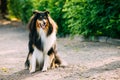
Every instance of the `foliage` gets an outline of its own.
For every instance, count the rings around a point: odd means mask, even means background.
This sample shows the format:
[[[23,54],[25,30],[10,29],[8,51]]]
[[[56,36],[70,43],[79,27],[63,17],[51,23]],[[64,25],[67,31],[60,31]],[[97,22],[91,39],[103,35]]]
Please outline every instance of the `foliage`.
[[[118,0],[108,0],[110,1],[106,0],[100,0],[98,1],[94,0],[91,0],[87,1],[87,3],[88,4],[85,9],[88,9],[86,8],[90,9],[89,12],[90,14],[89,19],[90,19],[88,24],[86,25],[88,26],[85,26],[87,30],[91,31],[87,33],[87,36],[97,36],[101,35],[106,36],[117,38],[120,38],[119,34],[120,34],[120,12],[119,14],[120,10],[120,4],[119,6],[120,1]],[[88,22],[88,20],[84,21],[87,22]],[[85,28],[84,31],[86,31]],[[83,24],[84,26],[84,23]]]
[[[9,2],[8,7],[10,15],[14,15],[16,17],[20,19],[24,22],[27,23],[31,15],[34,8],[33,5],[33,1],[35,0],[8,0],[8,4]]]
[[[8,0],[8,7],[10,14],[16,16],[16,17],[21,19],[23,22],[27,23],[29,19],[32,14],[32,11],[36,9],[43,11],[44,10],[48,10],[53,19],[56,21],[59,27],[59,29],[58,33],[63,36],[69,34],[75,35],[76,34],[83,35],[86,37],[103,36],[113,37],[116,38],[120,38],[119,33],[120,35],[120,0],[83,0]]]
[[[64,21],[62,24],[62,26],[66,29],[67,28],[69,32],[69,33],[74,34],[81,34],[81,26],[83,14],[82,10],[83,12],[84,2],[85,1],[79,0],[72,0],[70,1],[66,1],[66,4],[64,6],[63,11],[62,9],[63,13],[62,17]]]
[[[22,1],[21,3],[20,0],[8,0],[9,5],[8,3],[9,14],[12,15],[17,16],[15,17],[20,18],[21,14]]]
[[[82,34],[86,37],[92,36],[90,37],[97,36],[107,36],[116,38],[120,38],[119,33],[120,35],[120,4],[119,6],[120,2],[119,0],[108,0],[110,1],[106,0],[69,0],[65,5],[63,10],[64,12],[64,14],[63,18],[66,19],[65,25],[64,23],[63,26],[67,26],[66,25],[69,27],[70,31],[73,35],[76,34]]]

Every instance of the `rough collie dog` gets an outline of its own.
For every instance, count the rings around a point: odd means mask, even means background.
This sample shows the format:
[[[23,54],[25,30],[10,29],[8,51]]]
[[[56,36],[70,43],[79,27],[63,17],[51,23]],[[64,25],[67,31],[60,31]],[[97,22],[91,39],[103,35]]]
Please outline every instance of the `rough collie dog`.
[[[39,11],[35,10],[33,13],[33,15],[30,20],[28,26],[30,31],[29,34],[29,42],[28,47],[29,45],[29,51],[25,64],[26,68],[29,69],[30,73],[32,73],[36,71],[36,69],[42,70],[43,71],[47,71],[47,69],[52,68],[54,68],[58,66],[65,66],[67,65],[60,57],[57,53],[56,46],[56,38],[57,28],[58,28],[56,23],[54,21],[49,15],[49,12],[47,11]]]

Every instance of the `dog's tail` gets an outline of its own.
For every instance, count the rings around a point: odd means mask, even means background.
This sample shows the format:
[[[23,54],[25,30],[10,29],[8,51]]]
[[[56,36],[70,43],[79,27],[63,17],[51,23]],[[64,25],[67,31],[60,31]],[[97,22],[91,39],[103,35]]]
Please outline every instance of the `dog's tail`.
[[[66,61],[65,62],[63,58],[62,58],[57,54],[55,54],[55,64],[57,64],[62,67],[66,67],[68,65]]]
[[[64,60],[57,52],[56,45],[57,47],[56,43],[53,47],[54,48],[55,60],[55,64],[56,64],[62,67],[66,67],[68,65],[66,61],[64,61]]]

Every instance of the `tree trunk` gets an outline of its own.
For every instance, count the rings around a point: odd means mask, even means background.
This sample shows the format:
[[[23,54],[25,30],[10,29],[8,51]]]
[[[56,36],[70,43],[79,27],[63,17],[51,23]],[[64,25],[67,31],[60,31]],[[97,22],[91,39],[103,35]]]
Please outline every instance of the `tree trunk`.
[[[7,0],[0,0],[0,6],[2,17],[4,18],[7,13]]]

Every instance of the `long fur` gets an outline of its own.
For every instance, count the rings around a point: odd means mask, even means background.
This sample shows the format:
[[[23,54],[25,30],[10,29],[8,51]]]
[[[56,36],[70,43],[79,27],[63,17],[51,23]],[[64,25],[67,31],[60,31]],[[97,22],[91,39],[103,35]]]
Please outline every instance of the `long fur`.
[[[29,42],[28,44],[29,48],[29,52],[27,56],[27,58],[25,64],[26,68],[30,70],[30,73],[36,72],[35,71],[38,65],[38,69],[42,69],[42,71],[46,71],[49,68],[54,68],[61,65],[62,64],[62,60],[58,54],[57,55],[56,42],[56,38],[57,28],[58,28],[56,23],[54,21],[49,15],[49,12],[48,11],[42,12],[38,11],[34,11],[34,13],[30,20],[28,24],[29,32],[30,30],[29,35]],[[47,14],[47,23],[45,29],[40,28],[40,26],[38,22],[37,23],[37,19],[39,22],[39,15],[37,15],[42,13]],[[64,63],[63,64],[64,66]]]

